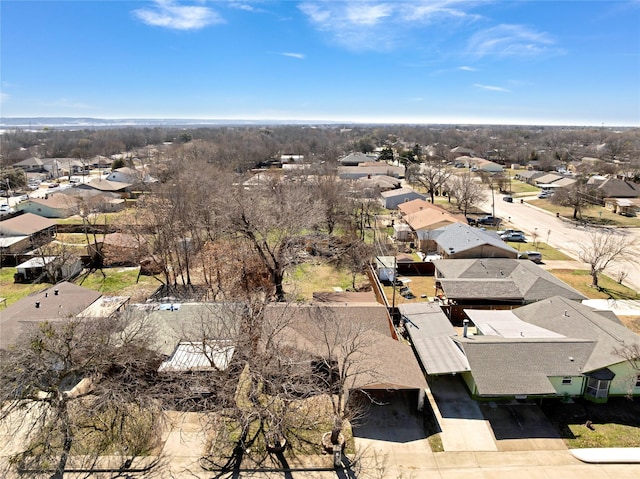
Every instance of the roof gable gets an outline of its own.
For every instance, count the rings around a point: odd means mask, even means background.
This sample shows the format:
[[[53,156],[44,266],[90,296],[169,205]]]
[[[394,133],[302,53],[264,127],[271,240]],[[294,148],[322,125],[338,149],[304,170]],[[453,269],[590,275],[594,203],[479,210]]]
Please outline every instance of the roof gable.
[[[449,298],[474,298],[511,300],[518,299],[528,302],[537,301],[561,294],[566,297],[573,300],[582,300],[586,297],[542,268],[530,261],[501,258],[484,258],[480,259],[456,259],[434,260],[438,278]]]
[[[465,251],[486,244],[506,251],[512,254],[517,254],[516,250],[509,246],[496,235],[488,233],[478,228],[472,227],[461,222],[455,222],[457,223],[441,228],[439,233],[435,240],[438,245],[445,251],[458,252]]]
[[[570,337],[596,341],[593,353],[584,366],[584,371],[589,372],[621,362],[623,358],[616,351],[626,345],[640,344],[640,336],[634,333],[623,325],[600,313],[592,307],[559,296],[555,296],[546,300],[537,302],[514,310],[514,314],[524,321]]]

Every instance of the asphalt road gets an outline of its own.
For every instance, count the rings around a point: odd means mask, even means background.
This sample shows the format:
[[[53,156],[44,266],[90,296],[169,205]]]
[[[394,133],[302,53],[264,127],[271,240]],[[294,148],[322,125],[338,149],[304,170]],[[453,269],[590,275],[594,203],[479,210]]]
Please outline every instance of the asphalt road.
[[[515,198],[513,203],[504,202],[501,195],[496,195],[495,204],[495,215],[503,219],[502,228],[509,228],[520,229],[526,233],[529,243],[532,235],[537,232],[539,241],[545,242],[577,260],[581,244],[588,244],[588,233],[593,229],[582,226],[577,226],[550,213],[530,205],[525,202],[520,204],[520,198]],[[640,264],[627,261],[612,263],[605,272],[611,277],[615,279],[619,271],[625,271],[628,275],[623,283],[636,291],[640,291]],[[635,257],[640,260],[640,228],[618,228],[617,233],[625,235],[632,235],[636,240],[636,244],[633,249]],[[490,201],[480,206],[487,212],[492,212],[492,206]]]

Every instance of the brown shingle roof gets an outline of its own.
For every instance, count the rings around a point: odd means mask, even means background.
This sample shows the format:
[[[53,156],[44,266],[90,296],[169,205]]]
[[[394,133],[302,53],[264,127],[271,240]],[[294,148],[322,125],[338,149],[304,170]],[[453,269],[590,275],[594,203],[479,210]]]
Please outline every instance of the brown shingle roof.
[[[0,222],[0,236],[7,236],[30,235],[53,227],[56,225],[55,221],[30,213],[25,213]]]

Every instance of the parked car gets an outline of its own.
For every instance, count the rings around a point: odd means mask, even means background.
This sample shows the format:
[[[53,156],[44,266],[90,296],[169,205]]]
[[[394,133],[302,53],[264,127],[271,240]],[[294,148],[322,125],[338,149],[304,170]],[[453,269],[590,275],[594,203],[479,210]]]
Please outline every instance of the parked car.
[[[509,195],[505,196],[502,197],[503,201],[511,203],[513,203],[513,197]]]
[[[528,259],[532,261],[537,264],[542,263],[542,255],[540,252],[534,251],[525,251],[519,255],[520,260],[521,259]]]
[[[553,196],[553,192],[548,191],[544,191],[540,193],[539,193],[537,197],[540,199],[548,198],[552,196]]]
[[[498,226],[501,222],[502,221],[500,218],[488,215],[480,218],[476,221],[478,225],[483,225]]]
[[[466,217],[468,224],[473,226],[477,224],[477,220],[475,218],[471,217]]]
[[[512,232],[501,235],[501,239],[504,241],[517,242],[526,242],[526,239],[524,233],[520,231],[512,231]]]
[[[15,212],[16,211],[7,204],[3,204],[1,205],[0,206],[0,216],[2,216],[10,214]]]

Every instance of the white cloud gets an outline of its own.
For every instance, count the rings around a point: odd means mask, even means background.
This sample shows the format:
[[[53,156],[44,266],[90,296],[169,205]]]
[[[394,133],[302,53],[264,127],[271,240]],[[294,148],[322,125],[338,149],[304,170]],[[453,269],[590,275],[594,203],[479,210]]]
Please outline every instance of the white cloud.
[[[197,30],[215,24],[224,23],[224,19],[217,13],[208,7],[200,6],[186,6],[180,5],[173,0],[155,0],[155,6],[148,8],[134,9],[133,14],[143,22],[149,25],[162,27],[177,30]]]
[[[256,8],[244,2],[236,1],[229,1],[228,3],[229,7],[251,12],[255,12]]]
[[[474,67],[468,66],[461,66],[457,68],[463,71],[474,72],[478,71],[478,69]]]
[[[348,5],[346,11],[346,17],[349,22],[356,25],[362,25],[373,26],[379,24],[382,20],[391,16],[393,12],[393,6],[388,4],[381,4],[373,5],[357,2],[358,3]]]
[[[468,13],[468,10],[478,4],[487,2],[472,1],[466,0],[441,0],[437,1],[431,0],[423,0],[403,4],[402,14],[406,20],[417,21],[430,22],[440,18],[448,17],[469,20],[476,20],[482,18],[480,15]]]
[[[482,2],[463,0],[414,0],[410,1],[357,0],[348,1],[332,0],[306,0],[297,7],[315,28],[330,35],[331,40],[351,50],[370,50],[387,51],[396,47],[403,40],[416,41],[415,31],[429,25],[440,27],[445,20],[468,23],[481,17],[468,13],[469,9],[474,8]],[[427,38],[431,32],[426,32]]]
[[[497,86],[480,84],[476,83],[476,84],[472,85],[477,88],[490,91],[503,92],[510,92],[512,91],[506,88]]]
[[[283,53],[279,53],[283,56],[299,59],[305,59],[305,55],[301,53],[287,52],[281,52]]]
[[[470,38],[468,48],[470,53],[480,56],[494,55],[501,56],[535,56],[547,53],[555,53],[555,42],[548,33],[531,30],[527,26],[507,24],[503,24],[477,32]]]

